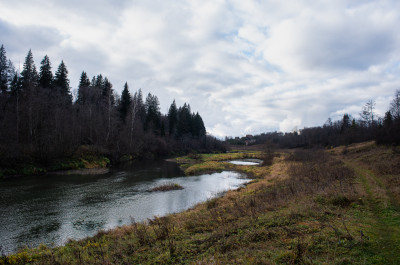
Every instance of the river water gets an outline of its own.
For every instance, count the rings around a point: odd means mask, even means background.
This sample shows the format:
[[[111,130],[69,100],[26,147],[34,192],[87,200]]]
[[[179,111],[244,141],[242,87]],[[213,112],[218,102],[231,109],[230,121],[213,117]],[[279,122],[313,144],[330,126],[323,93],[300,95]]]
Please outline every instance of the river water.
[[[259,159],[239,159],[241,160],[237,160],[229,161],[229,162],[236,165],[241,165],[252,166],[261,165],[263,161]]]
[[[114,169],[110,173],[103,175],[70,175],[66,176],[50,175],[0,180],[0,252],[5,254],[12,253],[24,246],[34,247],[42,243],[50,245],[62,245],[69,239],[79,239],[96,234],[97,231],[131,223],[132,220],[141,221],[154,217],[182,211],[191,208],[196,204],[220,195],[228,190],[235,189],[249,181],[244,175],[234,172],[224,172],[197,176],[185,177],[176,163],[161,161],[140,161],[142,162],[129,163]],[[151,192],[147,190],[166,183],[178,183],[185,189],[163,192]]]

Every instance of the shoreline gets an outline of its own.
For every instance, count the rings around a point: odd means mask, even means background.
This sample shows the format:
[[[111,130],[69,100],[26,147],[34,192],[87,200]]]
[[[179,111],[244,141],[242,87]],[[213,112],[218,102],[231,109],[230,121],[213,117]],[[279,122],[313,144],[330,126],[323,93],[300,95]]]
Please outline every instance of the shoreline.
[[[397,264],[400,259],[398,248],[400,240],[399,233],[400,214],[397,205],[400,197],[398,187],[400,172],[396,166],[400,158],[399,154],[384,146],[373,146],[365,149],[365,142],[348,147],[339,147],[329,150],[309,150],[299,149],[276,153],[270,165],[242,167],[243,171],[249,171],[257,178],[239,189],[226,192],[223,196],[200,203],[185,211],[104,231],[100,231],[94,236],[79,240],[73,240],[62,246],[53,248],[45,246],[32,249],[24,249],[19,252],[0,259],[0,264],[23,264],[27,263],[40,264],[98,264],[102,263],[118,264],[254,264],[254,260],[269,264],[324,263],[331,264],[360,264],[364,260],[368,260],[375,264]],[[211,171],[219,160],[223,167],[232,167],[224,162],[221,155],[206,155],[202,156],[203,166],[191,165],[195,171],[205,170],[207,165]],[[182,157],[182,161],[194,161]]]
[[[60,175],[99,175],[106,174],[110,172],[110,168],[85,168],[81,169],[65,170],[58,171],[48,172],[47,173],[47,174]]]

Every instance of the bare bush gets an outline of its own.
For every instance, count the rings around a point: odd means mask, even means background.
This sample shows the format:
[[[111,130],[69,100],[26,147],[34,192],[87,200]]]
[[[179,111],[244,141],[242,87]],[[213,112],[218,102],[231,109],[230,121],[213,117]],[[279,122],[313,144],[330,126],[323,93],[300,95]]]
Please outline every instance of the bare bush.
[[[132,218],[132,225],[134,233],[136,236],[138,240],[139,245],[143,246],[147,245],[150,246],[154,243],[154,239],[150,234],[148,230],[148,226],[146,224],[134,222],[136,221]]]

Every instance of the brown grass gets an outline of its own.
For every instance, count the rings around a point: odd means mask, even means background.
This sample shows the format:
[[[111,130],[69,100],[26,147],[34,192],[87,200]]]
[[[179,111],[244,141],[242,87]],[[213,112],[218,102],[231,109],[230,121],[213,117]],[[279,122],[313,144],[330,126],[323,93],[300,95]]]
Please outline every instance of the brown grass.
[[[150,189],[151,192],[162,191],[163,191],[180,190],[184,188],[180,185],[175,183],[170,183],[166,184],[152,188],[153,189]]]
[[[135,223],[107,232],[103,232],[92,238],[71,242],[64,247],[52,249],[44,248],[22,251],[6,258],[8,263],[65,264],[259,264],[395,264],[400,260],[396,235],[399,229],[400,217],[391,207],[389,199],[382,194],[388,191],[379,175],[374,175],[363,167],[353,169],[353,163],[363,163],[363,159],[369,156],[369,149],[361,145],[362,151],[356,153],[357,147],[343,155],[341,151],[336,150],[330,155],[320,150],[297,150],[274,157],[272,165],[264,167],[264,175],[240,190],[230,191],[223,197],[210,200],[182,213],[153,219],[145,223]],[[359,173],[364,170],[370,175],[361,178]]]

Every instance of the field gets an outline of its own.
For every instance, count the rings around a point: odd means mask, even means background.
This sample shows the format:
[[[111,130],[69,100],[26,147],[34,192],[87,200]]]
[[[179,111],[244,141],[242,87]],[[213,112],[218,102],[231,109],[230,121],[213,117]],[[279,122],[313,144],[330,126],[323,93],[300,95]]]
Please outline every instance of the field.
[[[51,248],[44,246],[34,249],[25,249],[16,254],[0,258],[0,264],[208,264],[400,264],[400,151],[396,148],[377,146],[372,142],[325,150],[281,150],[277,152],[248,151],[244,150],[234,153],[206,155],[195,154],[177,160],[184,165],[187,174],[227,169],[245,172],[256,178],[249,185],[236,191],[230,191],[223,197],[210,200],[185,212],[154,219],[144,223],[135,223],[108,231],[101,231],[96,236],[79,241],[71,241],[64,247]],[[263,166],[235,166],[223,161],[245,157],[258,157],[265,161]]]

